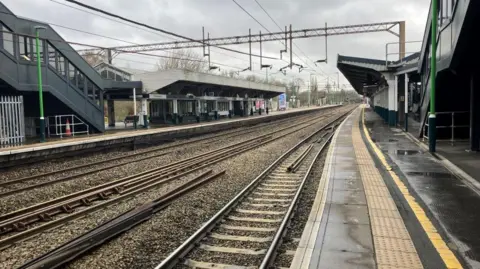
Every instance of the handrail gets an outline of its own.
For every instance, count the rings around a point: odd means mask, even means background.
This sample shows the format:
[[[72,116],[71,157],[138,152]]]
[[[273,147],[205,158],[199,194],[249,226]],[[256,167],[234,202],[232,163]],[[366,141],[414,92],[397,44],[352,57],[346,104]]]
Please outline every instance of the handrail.
[[[388,52],[388,48],[390,45],[399,44],[400,46],[400,42],[388,42],[390,43],[386,43],[386,51],[385,49],[386,54],[385,61],[385,65],[387,68],[392,65],[397,64],[403,63],[403,60],[408,56],[406,56],[403,58],[399,59],[399,61],[398,62],[392,61],[391,60],[389,64],[388,57],[390,55],[400,55],[400,52],[394,52],[390,53]],[[408,41],[404,42],[401,42],[405,44],[421,43],[424,41]],[[403,52],[403,53],[412,55],[419,52],[420,51],[416,51],[412,52]]]
[[[455,129],[458,128],[470,128],[470,126],[468,125],[455,125],[455,115],[458,114],[462,114],[469,113],[469,111],[455,111],[451,112],[438,112],[434,113],[438,116],[439,115],[451,115],[451,125],[437,125],[435,129],[451,128],[451,136],[450,141],[452,145],[454,144],[455,140]],[[429,127],[429,125],[427,121],[422,128],[423,128],[423,139],[429,139],[428,134],[427,128],[425,127]]]

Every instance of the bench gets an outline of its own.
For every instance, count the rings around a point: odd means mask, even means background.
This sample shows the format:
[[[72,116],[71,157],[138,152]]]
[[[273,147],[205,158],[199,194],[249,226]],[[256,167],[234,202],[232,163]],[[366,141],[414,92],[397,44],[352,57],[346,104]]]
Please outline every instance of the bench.
[[[127,124],[130,123],[138,123],[139,120],[139,116],[128,115],[130,116],[126,116],[124,120],[125,127],[127,127]]]

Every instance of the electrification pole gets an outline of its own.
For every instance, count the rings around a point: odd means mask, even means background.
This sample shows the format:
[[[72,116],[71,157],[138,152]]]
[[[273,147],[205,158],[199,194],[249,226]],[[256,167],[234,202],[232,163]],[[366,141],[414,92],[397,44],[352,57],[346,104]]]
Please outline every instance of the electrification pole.
[[[45,120],[44,116],[43,95],[42,77],[41,64],[42,60],[40,57],[40,44],[39,31],[44,29],[45,31],[46,27],[40,26],[35,26],[34,29],[36,33],[36,52],[37,64],[38,88],[39,96],[40,118],[40,142],[45,142]]]
[[[429,151],[434,153],[436,150],[436,109],[435,105],[436,77],[436,62],[437,32],[438,6],[437,0],[432,0],[432,13],[431,34],[431,70],[430,77],[431,81],[430,100],[430,111],[428,121]]]

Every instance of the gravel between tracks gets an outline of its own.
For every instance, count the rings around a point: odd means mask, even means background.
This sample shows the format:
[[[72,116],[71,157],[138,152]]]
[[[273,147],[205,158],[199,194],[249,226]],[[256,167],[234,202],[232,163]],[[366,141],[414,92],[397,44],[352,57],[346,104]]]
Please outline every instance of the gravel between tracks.
[[[177,247],[215,213],[239,191],[244,187],[276,158],[308,134],[312,132],[314,128],[310,127],[293,135],[285,137],[275,142],[217,164],[214,169],[216,172],[226,169],[227,174],[178,200],[165,210],[155,215],[152,219],[128,232],[68,266],[70,268],[148,268],[153,267],[161,261],[170,252]],[[0,258],[0,268],[9,268],[16,267],[33,258],[77,236],[103,222],[135,206],[156,198],[168,189],[178,185],[182,181],[178,181],[174,184],[170,184],[148,191],[118,205],[113,205],[106,209],[90,214],[83,218],[76,220],[61,228],[47,232],[29,239],[17,245],[4,250]]]
[[[172,206],[156,215],[154,218],[90,254],[72,263],[68,268],[153,268],[164,258],[184,241],[206,221],[218,211],[254,178],[264,170],[273,161],[307,135],[312,132],[314,128],[307,128],[307,130],[300,131],[297,135],[285,137],[275,143],[264,146],[258,149],[218,164],[217,170],[227,169],[227,175],[188,195],[175,202]]]
[[[215,143],[203,143],[202,142],[186,145],[182,147],[173,149],[167,149],[166,152],[173,151],[170,154],[134,163],[127,164],[114,168],[81,177],[76,178],[72,180],[51,185],[44,186],[40,188],[0,198],[0,215],[45,201],[49,200],[78,191],[130,175],[152,169],[170,163],[206,152],[220,148],[226,145],[260,136],[259,132],[245,134],[240,137],[215,138]],[[273,131],[285,126],[287,123],[278,125],[268,126],[259,131],[262,133]],[[312,117],[319,114],[311,114]],[[50,169],[58,169],[58,167],[52,168]]]
[[[274,265],[281,267],[290,267],[290,265],[293,260],[293,256],[284,254],[286,250],[291,250],[295,251],[298,244],[295,240],[301,238],[303,231],[313,205],[323,172],[324,163],[328,150],[328,145],[315,162],[312,168],[312,172],[305,183],[299,202],[297,209],[290,225],[290,229],[288,230],[283,243],[279,250],[280,255],[277,256]]]
[[[47,161],[44,161],[26,166],[22,166],[18,168],[10,168],[2,171],[0,175],[0,182],[2,182],[13,179],[49,172],[56,170],[60,167],[75,166],[106,160],[117,157],[128,156],[136,152],[144,152],[153,149],[173,145],[178,145],[189,141],[193,141],[198,139],[213,138],[218,135],[224,133],[228,133],[235,129],[228,129],[226,130],[202,135],[191,138],[181,138],[172,142],[164,141],[148,147],[138,149],[134,151],[129,150],[125,147],[121,148],[117,151],[91,153],[78,157],[69,157]],[[282,123],[287,121],[289,119],[301,119],[315,113],[321,113],[320,111],[307,114],[298,115],[291,118],[278,119],[272,122],[268,122],[246,127],[246,128],[250,128],[264,126],[268,127],[275,126],[274,122]],[[74,172],[72,171],[67,174],[74,174]],[[240,130],[241,127],[237,129]]]

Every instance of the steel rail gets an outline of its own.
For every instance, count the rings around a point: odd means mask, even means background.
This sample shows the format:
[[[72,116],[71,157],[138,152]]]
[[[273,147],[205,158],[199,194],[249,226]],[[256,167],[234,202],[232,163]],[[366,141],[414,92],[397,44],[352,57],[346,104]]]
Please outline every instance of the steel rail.
[[[297,159],[296,159],[287,167],[287,171],[295,173],[297,169],[302,162],[313,148],[313,145],[309,145],[300,155]]]
[[[5,187],[37,179],[43,177],[80,169],[86,167],[98,165],[109,162],[121,159],[125,159],[149,153],[183,146],[189,144],[212,139],[219,137],[223,137],[236,136],[253,132],[260,127],[258,126],[253,126],[248,129],[254,129],[246,132],[236,130],[230,131],[226,134],[225,133],[205,138],[201,138],[174,145],[170,145],[159,148],[153,149],[124,156],[114,157],[116,158],[91,163],[45,173],[7,181],[0,182],[0,187]],[[25,191],[61,182],[63,182],[87,175],[128,164],[162,156],[172,152],[167,152],[165,153],[157,154],[152,156],[148,156],[137,160],[133,160],[120,163],[87,171],[83,173],[75,175],[71,175],[52,180],[31,185],[26,187],[0,192],[0,198]],[[302,115],[298,118],[307,118],[312,115]],[[298,125],[305,124],[309,120],[301,121]],[[267,125],[274,124],[278,124],[278,121],[270,123],[266,123]]]
[[[199,181],[206,173],[203,174],[154,200],[132,209],[104,223],[66,243],[24,264],[20,268],[49,268],[54,269],[66,264],[75,259],[89,250],[96,247],[117,236],[150,219],[156,213],[168,206],[177,199],[208,182],[225,174],[225,170]]]
[[[159,265],[154,268],[157,269],[167,269],[174,268],[180,260],[182,258],[186,256],[205,235],[209,233],[223,218],[225,216],[249,194],[254,190],[257,185],[276,167],[296,150],[305,143],[320,132],[352,111],[351,109],[346,113],[344,113],[340,116],[326,124],[318,130],[313,133],[302,140],[279,157],[248,185],[241,191],[229,202],[209,220],[166,258]]]
[[[3,197],[28,190],[34,189],[35,188],[44,186],[50,184],[47,182],[45,183],[41,183],[29,186],[25,188],[18,189],[12,190],[6,192],[0,193],[0,198]],[[211,153],[211,152],[203,154],[202,154],[186,159],[175,162],[171,164],[145,171],[144,173],[148,173],[152,171],[157,171],[166,167],[171,167],[180,163],[194,159]],[[299,126],[305,124],[307,124],[309,120],[306,120],[301,122],[285,128],[275,131],[266,134],[261,136],[244,141],[243,142],[252,141],[256,139],[262,138],[278,132],[282,132],[293,127]],[[220,149],[224,149],[235,146],[240,143],[243,143],[241,142],[237,143]],[[320,119],[329,116],[330,114],[328,115],[321,115]],[[74,178],[78,176],[82,176],[83,175],[78,175],[71,178],[66,179],[68,180]],[[2,216],[0,216],[0,221],[5,218]],[[64,181],[66,180],[60,179],[57,181]]]
[[[258,268],[261,269],[266,269],[271,267],[276,257],[276,253],[282,242],[282,240],[286,233],[289,225],[294,215],[295,210],[298,205],[298,201],[300,200],[300,196],[304,186],[312,170],[313,166],[321,153],[322,153],[326,146],[334,135],[334,133],[330,133],[330,134],[322,145],[320,149],[316,154],[307,171],[299,187],[296,192],[292,202],[289,207],[286,214],[283,219],[281,223],[279,228],[274,236],[272,243],[268,249],[263,260],[261,264]]]
[[[98,195],[103,192],[89,193],[83,196],[77,197],[66,201],[61,204],[53,205],[46,208],[41,208],[36,211],[30,212],[8,219],[0,224],[3,232],[15,230],[23,230],[26,226],[39,221],[46,221],[51,220],[51,216],[54,215],[64,213],[70,213],[75,207],[84,206],[89,206],[92,201],[106,198],[107,194],[111,195],[115,193],[122,195],[126,194],[118,191],[114,191],[110,188],[110,193]],[[132,192],[137,193],[139,189],[144,190],[146,185],[149,188],[186,175],[195,171],[206,167],[212,164],[247,151],[258,147],[259,145],[255,143],[249,143],[246,147],[237,149],[235,152],[231,152],[225,156],[220,156],[212,162],[206,163],[202,161],[203,165],[173,177],[158,181],[155,178],[148,181],[143,180],[140,185],[128,190],[127,194]],[[42,230],[45,225],[49,227],[52,225],[48,223],[37,228],[31,229],[0,241],[0,248],[29,236],[34,233]],[[266,144],[281,138],[282,137],[278,137],[259,142],[261,145]],[[113,199],[116,201],[124,196]],[[292,130],[289,134],[297,131],[299,130]],[[103,203],[94,207],[103,205],[108,203]],[[320,119],[313,124],[317,123],[322,120]],[[177,173],[174,170],[172,174]],[[18,224],[23,221],[22,225]]]
[[[239,143],[234,147],[228,146],[216,154],[211,155],[212,152],[204,153],[207,157],[203,159],[192,157],[193,162],[178,162],[174,165],[169,165],[166,169],[145,175],[139,174],[124,178],[128,180],[121,179],[115,184],[108,183],[46,202],[34,206],[35,208],[30,207],[1,216],[0,227],[0,234],[12,231],[20,231],[25,230],[27,226],[39,221],[50,221],[51,217],[58,214],[71,212],[74,208],[82,206],[88,206],[94,201],[104,199],[113,194],[119,194],[137,189],[154,182],[158,184],[165,183],[220,161],[237,155],[244,152],[274,141],[282,137],[278,137],[264,140],[265,137],[259,139],[255,138],[243,144]],[[286,135],[299,131],[294,130],[287,133]],[[179,172],[191,168],[185,172],[178,175]],[[312,124],[316,124],[323,119],[319,119]],[[199,163],[200,167],[194,168]],[[105,185],[110,185],[101,189]],[[67,201],[64,197],[68,197]]]
[[[77,207],[90,205],[93,201],[105,199],[109,196],[115,194],[122,194],[130,192],[149,184],[155,181],[160,184],[173,180],[191,173],[193,169],[180,173],[186,169],[192,167],[187,165],[178,168],[164,171],[164,170],[148,176],[143,175],[135,177],[129,177],[129,180],[104,188],[97,189],[96,187],[88,189],[85,194],[85,191],[74,193],[70,199],[54,203],[49,202],[40,204],[39,210],[27,211],[24,210],[21,214],[15,214],[14,216],[0,222],[0,234],[14,230],[23,230],[25,226],[42,220],[46,221],[55,215],[63,213],[67,213]],[[228,151],[224,151],[219,154],[210,156],[205,159],[199,161],[209,166],[212,163],[207,160],[222,158],[222,154],[228,153]],[[236,148],[238,153],[245,147],[249,148],[258,146],[258,143],[249,143]],[[164,179],[159,181],[159,179]]]
[[[256,131],[257,126],[248,127],[249,130],[245,131],[246,130],[233,130],[225,132],[221,134],[216,135],[204,138],[200,138],[187,141],[174,145],[169,145],[158,148],[152,149],[123,156],[114,157],[107,160],[103,160],[81,165],[66,168],[35,175],[28,176],[17,179],[0,182],[0,187],[6,187],[6,186],[25,182],[37,179],[41,177],[44,177],[67,172],[77,170],[88,167],[102,164],[114,161],[133,157],[154,152],[182,146],[202,141],[216,138],[221,137],[237,136],[241,134],[245,134],[250,133]],[[62,178],[63,180],[67,180],[72,178],[90,174],[99,171],[116,167],[125,164],[126,162],[93,170],[87,172],[79,175],[74,175]],[[138,160],[129,161],[128,163],[141,161],[149,158],[153,158],[161,156],[166,153],[161,153],[163,154],[146,157]],[[283,121],[292,120],[291,119],[285,119],[273,122],[265,123],[267,126],[273,124],[277,124]],[[298,117],[306,116],[307,115],[302,115]]]

